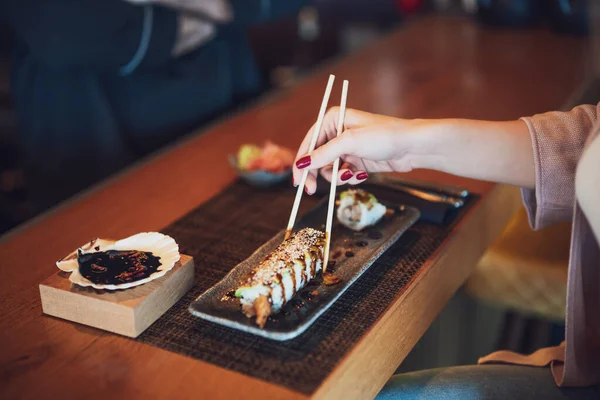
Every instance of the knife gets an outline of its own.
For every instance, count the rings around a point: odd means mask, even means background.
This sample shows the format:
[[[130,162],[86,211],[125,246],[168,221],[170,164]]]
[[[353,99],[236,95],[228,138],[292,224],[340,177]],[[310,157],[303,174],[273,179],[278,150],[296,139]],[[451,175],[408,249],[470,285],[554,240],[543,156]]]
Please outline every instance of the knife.
[[[424,200],[437,203],[446,204],[456,208],[462,207],[464,204],[464,196],[457,197],[429,188],[437,187],[430,184],[426,187],[414,187],[404,183],[404,181],[393,176],[381,174],[374,174],[369,177],[369,183],[373,183],[395,189]],[[461,194],[467,191],[455,189],[455,193]],[[413,181],[415,186],[416,186],[417,182]]]
[[[461,198],[465,198],[469,196],[469,190],[452,185],[443,184],[407,179],[391,174],[377,173],[370,176],[375,175],[375,180],[382,182],[396,183],[417,189],[444,194],[452,197]]]

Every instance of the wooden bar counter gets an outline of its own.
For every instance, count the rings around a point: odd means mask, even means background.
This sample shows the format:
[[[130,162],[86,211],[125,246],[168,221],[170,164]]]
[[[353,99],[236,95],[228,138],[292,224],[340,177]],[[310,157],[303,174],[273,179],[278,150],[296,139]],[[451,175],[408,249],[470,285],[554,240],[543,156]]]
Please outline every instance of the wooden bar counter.
[[[520,204],[518,189],[418,170],[409,177],[460,185],[482,196],[416,277],[311,396],[105,332],[43,315],[37,285],[56,271],[55,261],[92,237],[120,238],[137,232],[159,230],[212,197],[236,179],[226,157],[244,143],[260,142],[270,138],[281,144],[295,148],[316,117],[329,72],[337,76],[336,94],[342,79],[350,80],[349,107],[407,118],[458,117],[503,120],[563,108],[586,81],[589,47],[585,39],[555,35],[545,30],[508,31],[482,27],[470,20],[446,17],[431,17],[411,22],[367,48],[330,63],[287,90],[275,93],[240,113],[229,116],[44,215],[4,236],[0,242],[0,398],[75,398],[98,399],[118,398],[227,399],[373,398],[466,277]]]

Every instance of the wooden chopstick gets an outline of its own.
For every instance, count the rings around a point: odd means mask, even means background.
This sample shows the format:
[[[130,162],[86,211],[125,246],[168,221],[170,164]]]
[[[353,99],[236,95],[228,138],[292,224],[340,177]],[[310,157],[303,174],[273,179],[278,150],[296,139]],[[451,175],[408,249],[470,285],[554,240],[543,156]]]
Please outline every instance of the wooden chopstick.
[[[313,151],[316,145],[319,134],[321,130],[326,110],[328,105],[329,99],[335,78],[335,76],[331,74],[329,78],[322,102],[313,134],[308,151],[309,155]],[[308,170],[304,170],[298,186],[297,191],[285,235],[285,241],[289,238],[292,232],[295,222],[308,174]]]
[[[339,168],[340,160],[338,157],[333,164],[333,168],[331,178],[330,193],[326,225],[326,245],[324,255],[323,272],[326,272],[329,259],[332,225],[336,196],[336,192]],[[346,107],[348,88],[348,81],[344,79],[341,97],[338,123],[337,128],[337,137],[341,134],[343,130]]]

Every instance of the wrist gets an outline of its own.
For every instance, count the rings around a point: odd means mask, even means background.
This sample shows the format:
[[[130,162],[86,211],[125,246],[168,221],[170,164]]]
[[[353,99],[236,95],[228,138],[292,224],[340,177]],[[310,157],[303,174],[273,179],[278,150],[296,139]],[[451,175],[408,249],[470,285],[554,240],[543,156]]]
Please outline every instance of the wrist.
[[[416,169],[444,170],[444,164],[447,157],[447,152],[452,140],[453,135],[448,131],[453,131],[457,129],[451,126],[454,124],[450,120],[442,119],[438,120],[416,119],[405,123],[400,128],[398,137],[400,141],[398,148],[403,149],[406,155],[410,158],[412,167]]]

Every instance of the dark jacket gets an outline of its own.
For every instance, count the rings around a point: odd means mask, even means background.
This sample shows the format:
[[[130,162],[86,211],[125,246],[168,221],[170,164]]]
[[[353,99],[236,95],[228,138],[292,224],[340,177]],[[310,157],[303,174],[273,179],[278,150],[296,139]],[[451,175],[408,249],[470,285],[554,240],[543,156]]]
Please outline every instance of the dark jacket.
[[[267,14],[262,0],[232,0],[236,19],[230,24],[219,27],[216,37],[189,55],[174,60],[170,55],[176,38],[177,12],[160,6],[152,5],[152,29],[147,49],[141,62],[132,73],[122,76],[122,68],[129,63],[139,47],[144,25],[145,7],[133,5],[122,0],[2,0],[0,11],[15,32],[16,39],[12,75],[12,90],[19,118],[23,147],[31,186],[48,205],[119,169],[141,155],[153,150],[202,121],[229,107],[237,99],[260,91],[260,76],[245,34],[247,26],[296,11],[304,1],[300,0],[273,0]]]

